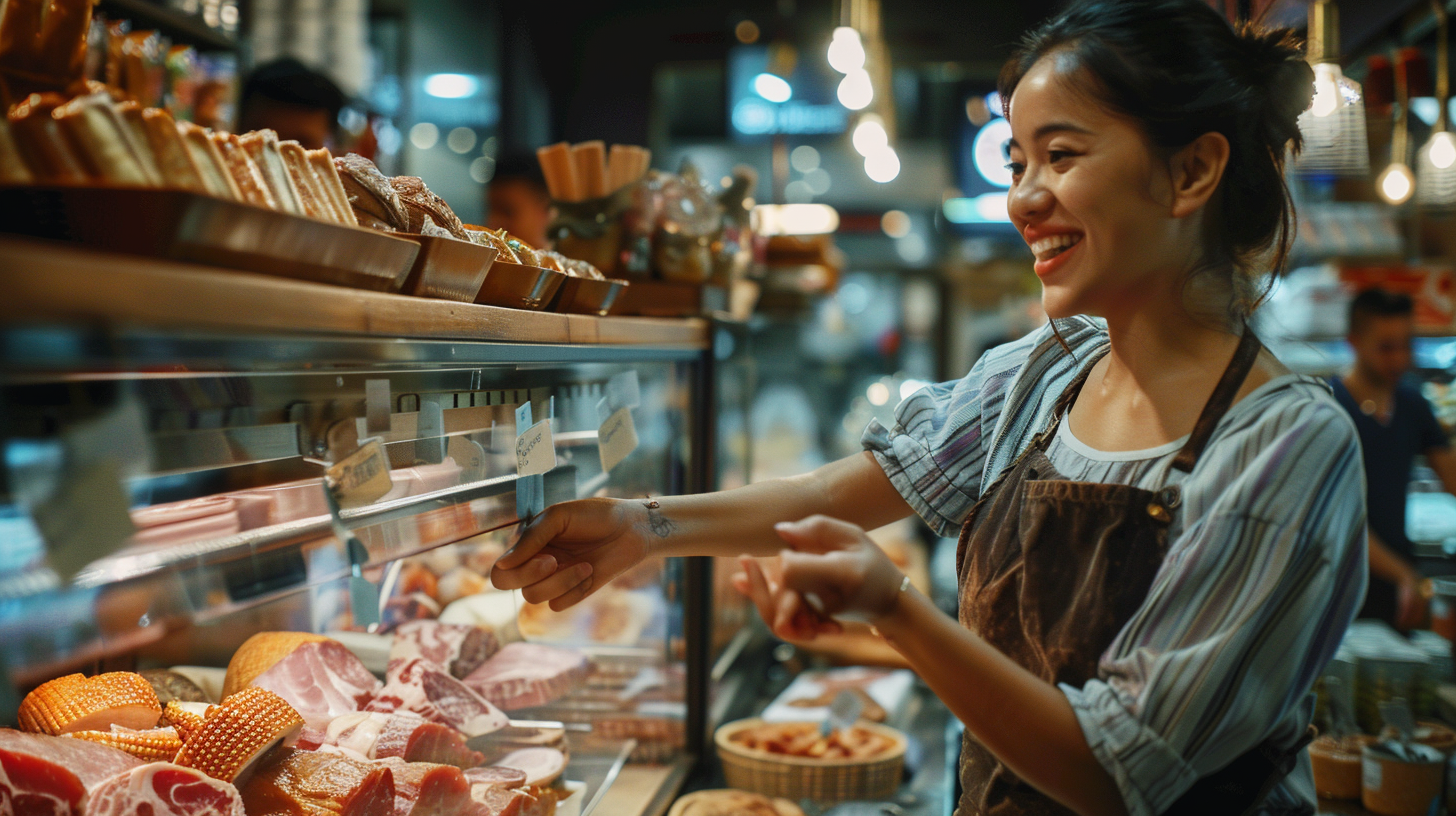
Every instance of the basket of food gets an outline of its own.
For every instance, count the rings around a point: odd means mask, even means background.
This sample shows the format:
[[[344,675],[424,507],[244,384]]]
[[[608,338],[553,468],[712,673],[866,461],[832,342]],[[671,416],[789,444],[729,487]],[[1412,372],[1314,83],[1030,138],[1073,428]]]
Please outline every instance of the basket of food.
[[[821,737],[819,722],[770,723],[756,718],[731,722],[717,729],[714,740],[727,780],[732,787],[796,801],[803,799],[820,802],[884,799],[892,797],[901,783],[907,742],[903,734],[892,728],[864,721]]]

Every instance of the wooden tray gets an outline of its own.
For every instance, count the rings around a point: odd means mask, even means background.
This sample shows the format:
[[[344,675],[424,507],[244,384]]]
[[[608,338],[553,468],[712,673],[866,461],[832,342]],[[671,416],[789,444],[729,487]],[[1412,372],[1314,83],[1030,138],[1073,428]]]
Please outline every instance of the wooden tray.
[[[492,265],[475,299],[474,303],[530,310],[542,310],[550,302],[567,277],[562,273],[544,268],[506,262],[497,262]]]
[[[408,294],[470,303],[474,301],[497,255],[495,248],[447,237],[409,235],[402,236],[419,244],[422,248],[400,291]]]
[[[727,782],[732,787],[796,801],[807,799],[817,802],[892,799],[902,780],[907,740],[901,732],[883,725],[862,721],[855,725],[891,738],[895,744],[888,752],[865,759],[837,759],[825,760],[776,754],[748,748],[731,739],[736,732],[765,724],[763,720],[755,718],[727,723],[715,731],[714,740]]]
[[[656,280],[637,279],[632,281],[630,288],[622,292],[614,309],[614,314],[660,317],[681,317],[707,315],[728,309],[727,289],[712,285],[675,283]]]
[[[371,230],[312,219],[184,191],[142,188],[53,186],[49,187],[0,187],[0,230],[51,239],[75,242],[100,249],[154,257],[161,257],[284,277],[379,291],[398,291],[421,249],[418,244]]]
[[[630,284],[622,280],[599,280],[569,276],[561,285],[551,307],[552,311],[576,314],[584,314],[604,316],[612,313],[620,301],[621,295]]]

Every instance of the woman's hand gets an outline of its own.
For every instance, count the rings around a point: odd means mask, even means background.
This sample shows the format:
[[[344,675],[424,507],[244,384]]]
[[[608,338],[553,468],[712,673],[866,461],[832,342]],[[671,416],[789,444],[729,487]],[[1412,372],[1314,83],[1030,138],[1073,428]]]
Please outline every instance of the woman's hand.
[[[522,589],[524,600],[533,603],[549,602],[550,608],[559,611],[574,605],[644,559],[648,553],[647,529],[653,522],[646,507],[638,501],[595,498],[554,505],[524,525],[516,544],[497,561],[491,572],[491,581],[499,590]]]
[[[904,576],[883,551],[857,526],[823,516],[812,516],[802,521],[775,525],[776,532],[792,548],[782,554],[781,581],[771,581],[754,562],[744,561],[745,576],[741,583],[775,634],[786,639],[809,639],[820,633],[839,631],[839,624],[829,618],[841,616],[872,622],[893,611]]]

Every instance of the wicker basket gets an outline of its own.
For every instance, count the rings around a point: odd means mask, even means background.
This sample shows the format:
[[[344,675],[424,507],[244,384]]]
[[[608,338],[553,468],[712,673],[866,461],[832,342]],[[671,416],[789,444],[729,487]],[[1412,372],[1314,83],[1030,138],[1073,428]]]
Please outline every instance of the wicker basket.
[[[901,782],[907,743],[903,734],[889,727],[862,721],[857,726],[891,738],[896,743],[889,751],[869,759],[843,759],[823,760],[781,755],[747,748],[729,739],[739,731],[764,724],[763,720],[755,718],[731,722],[720,727],[715,734],[714,740],[727,782],[732,787],[796,801],[807,799],[817,802],[831,802],[887,799],[893,797]]]

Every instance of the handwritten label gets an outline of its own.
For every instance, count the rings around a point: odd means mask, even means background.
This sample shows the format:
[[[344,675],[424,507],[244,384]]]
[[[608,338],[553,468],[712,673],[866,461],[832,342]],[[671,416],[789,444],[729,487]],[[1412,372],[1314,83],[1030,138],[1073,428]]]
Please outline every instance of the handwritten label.
[[[555,468],[557,464],[556,453],[550,420],[544,420],[531,426],[517,438],[516,451],[518,476],[529,476],[543,474]]]
[[[532,408],[532,404],[528,401],[518,406],[515,412],[517,439],[518,474],[515,491],[518,518],[529,518],[544,511],[544,477],[540,475],[523,475],[520,459],[520,441],[534,425]],[[554,463],[554,442],[549,446]],[[549,419],[545,424],[549,425]]]
[[[62,579],[67,581],[88,564],[110,554],[122,546],[136,532],[129,513],[129,500],[122,486],[120,465],[115,459],[102,459],[66,469],[54,491],[46,498],[30,506],[29,511],[46,544],[48,563]]]
[[[598,445],[603,471],[609,472],[635,450],[639,442],[630,408],[623,407],[615,411],[600,427],[598,433]]]
[[[387,493],[392,487],[387,456],[378,438],[368,440],[363,446],[327,469],[328,483],[340,508],[358,507],[371,504]]]

